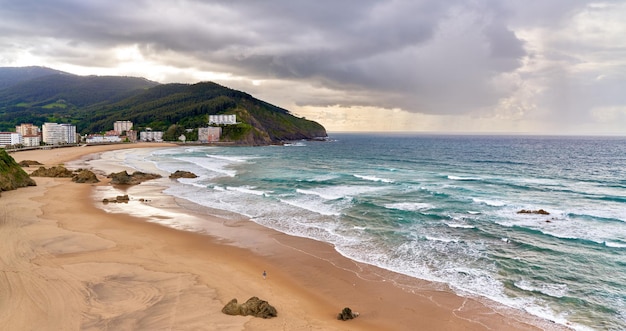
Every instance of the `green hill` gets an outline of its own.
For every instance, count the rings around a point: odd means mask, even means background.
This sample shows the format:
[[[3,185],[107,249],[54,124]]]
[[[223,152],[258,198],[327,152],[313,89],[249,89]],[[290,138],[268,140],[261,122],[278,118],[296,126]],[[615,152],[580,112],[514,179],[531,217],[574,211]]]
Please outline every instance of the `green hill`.
[[[0,131],[12,131],[19,123],[31,123],[38,125],[48,122],[73,123],[81,134],[94,133],[113,129],[113,123],[118,120],[131,120],[135,125],[134,130],[152,129],[165,132],[164,139],[174,140],[184,133],[190,140],[194,140],[198,128],[207,126],[209,114],[237,114],[238,125],[223,126],[223,140],[249,144],[267,144],[290,140],[309,139],[326,136],[326,130],[318,123],[294,116],[289,111],[257,99],[246,93],[228,88],[212,82],[203,82],[195,84],[159,84],[142,78],[120,77],[79,76],[59,72],[19,82],[0,90]],[[0,75],[4,68],[0,68]]]

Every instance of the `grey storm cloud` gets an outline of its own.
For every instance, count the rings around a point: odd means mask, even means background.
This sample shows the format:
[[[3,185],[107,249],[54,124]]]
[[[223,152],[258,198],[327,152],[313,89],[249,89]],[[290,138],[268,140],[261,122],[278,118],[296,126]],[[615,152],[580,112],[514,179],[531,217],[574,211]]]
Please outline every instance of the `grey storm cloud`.
[[[222,72],[257,80],[274,79],[308,84],[312,86],[343,92],[301,97],[294,102],[303,105],[359,105],[401,109],[412,112],[439,114],[461,114],[492,107],[524,88],[523,78],[537,78],[528,73],[515,73],[524,63],[540,57],[535,50],[530,50],[518,32],[519,27],[559,28],[562,21],[572,17],[572,13],[588,5],[590,1],[543,1],[449,0],[419,0],[301,1],[287,0],[209,1],[195,0],[167,1],[131,0],[127,1],[75,0],[38,1],[32,0],[0,0],[0,49],[24,48],[35,54],[61,62],[97,67],[116,66],[110,48],[136,46],[145,59],[180,68],[193,68],[201,71]],[[559,88],[547,86],[546,91]],[[554,53],[554,57],[567,55]]]

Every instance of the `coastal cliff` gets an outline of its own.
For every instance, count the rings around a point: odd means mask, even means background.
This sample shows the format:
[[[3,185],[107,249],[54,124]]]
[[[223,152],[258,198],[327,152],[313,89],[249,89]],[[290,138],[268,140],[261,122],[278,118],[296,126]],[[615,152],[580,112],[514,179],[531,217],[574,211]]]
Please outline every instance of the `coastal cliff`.
[[[0,149],[0,191],[6,191],[28,186],[34,186],[37,184],[29,176],[19,165],[4,149]]]

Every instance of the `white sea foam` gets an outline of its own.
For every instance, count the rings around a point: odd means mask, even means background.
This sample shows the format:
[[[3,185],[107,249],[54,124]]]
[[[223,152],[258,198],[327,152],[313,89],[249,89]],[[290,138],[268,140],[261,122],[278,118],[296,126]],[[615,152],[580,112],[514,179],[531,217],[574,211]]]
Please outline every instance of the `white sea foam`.
[[[393,183],[394,181],[390,179],[382,178],[381,178],[374,176],[363,175],[353,174],[354,177],[365,180],[369,181],[380,182],[389,183]]]
[[[299,179],[296,181],[301,182],[322,182],[329,181],[335,179],[336,179],[340,176],[333,174],[324,174],[326,175],[322,175],[316,176],[312,178],[303,179]]]
[[[359,196],[359,195],[376,191],[382,189],[378,187],[363,186],[353,185],[344,185],[342,186],[333,186],[318,188],[308,189],[297,189],[296,192],[301,194],[310,195],[315,195],[320,197],[326,200],[334,200],[343,198]]]
[[[222,155],[206,154],[207,157],[214,159],[222,160],[239,163],[246,162],[249,160],[253,159],[256,157],[244,156],[226,156]]]
[[[237,187],[233,186],[228,186],[227,185],[226,190],[235,191],[247,194],[250,194],[259,196],[263,196],[267,194],[272,192],[267,192],[260,190],[256,190],[256,187],[248,186],[241,186]]]
[[[473,198],[472,200],[476,203],[480,204],[484,204],[490,206],[497,207],[501,207],[507,205],[507,202],[498,200],[492,200],[477,198]]]
[[[293,143],[287,143],[283,144],[283,146],[288,147],[306,147],[307,145],[303,142],[297,142]]]
[[[341,214],[341,212],[336,210],[333,206],[324,204],[318,201],[309,199],[296,199],[292,200],[284,199],[280,199],[280,201],[289,205],[307,210],[311,212],[318,213],[322,215],[329,216],[337,216]]]
[[[449,227],[454,228],[458,228],[471,229],[475,228],[474,226],[466,224],[452,223],[444,223]]]
[[[477,177],[464,177],[460,176],[448,175],[447,178],[451,180],[460,181],[481,181],[482,179],[483,178]]]
[[[620,243],[608,241],[605,241],[604,244],[605,246],[615,248],[626,248],[626,244],[624,243]]]
[[[397,203],[385,204],[384,207],[388,209],[392,209],[408,211],[417,211],[431,209],[434,207],[432,204],[426,203],[417,203],[407,202],[405,203]]]
[[[514,285],[522,290],[534,292],[539,292],[549,296],[557,298],[561,298],[567,294],[569,290],[566,284],[553,284],[533,281],[527,280],[521,280],[513,283]]]
[[[426,239],[432,241],[436,241],[440,242],[449,243],[453,242],[456,243],[460,241],[458,239],[446,238],[435,237],[429,236],[425,236]]]
[[[226,162],[223,160],[213,160],[208,158],[196,157],[177,157],[176,160],[183,162],[187,162],[200,167],[204,170],[215,173],[219,175],[224,175],[230,177],[235,177],[238,171],[231,169],[227,168],[231,165],[231,162]],[[179,168],[181,166],[176,166]]]

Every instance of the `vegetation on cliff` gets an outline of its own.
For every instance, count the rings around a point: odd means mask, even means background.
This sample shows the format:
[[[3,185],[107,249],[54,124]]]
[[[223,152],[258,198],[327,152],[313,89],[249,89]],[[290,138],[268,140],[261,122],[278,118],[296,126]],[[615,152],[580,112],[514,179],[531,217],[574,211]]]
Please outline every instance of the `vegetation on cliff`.
[[[37,184],[29,176],[19,165],[4,149],[0,149],[0,191],[6,191],[28,186],[34,186]]]

